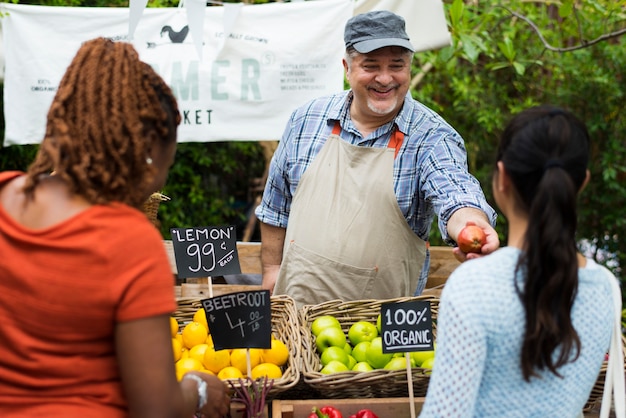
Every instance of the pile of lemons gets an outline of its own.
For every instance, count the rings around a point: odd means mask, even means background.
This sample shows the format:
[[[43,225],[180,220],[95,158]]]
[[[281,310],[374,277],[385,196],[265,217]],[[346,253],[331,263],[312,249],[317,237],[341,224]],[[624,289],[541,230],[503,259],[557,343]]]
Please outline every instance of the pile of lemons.
[[[286,365],[289,357],[289,351],[286,344],[272,335],[271,342],[271,348],[265,349],[249,348],[250,368],[248,368],[247,353],[248,349],[243,348],[215,350],[212,338],[209,329],[204,309],[200,308],[194,314],[192,320],[181,328],[176,318],[170,316],[170,322],[173,352],[177,376],[180,381],[187,371],[198,371],[212,374],[223,380],[249,377],[254,380],[265,376],[269,379],[277,379],[281,377],[283,372],[282,367]],[[247,375],[250,369],[250,376]]]

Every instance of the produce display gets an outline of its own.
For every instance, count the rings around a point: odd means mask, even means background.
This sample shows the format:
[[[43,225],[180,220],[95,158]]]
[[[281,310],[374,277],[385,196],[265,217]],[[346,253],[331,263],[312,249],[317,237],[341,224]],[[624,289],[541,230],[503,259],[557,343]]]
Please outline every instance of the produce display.
[[[366,372],[378,369],[393,370],[406,369],[405,353],[383,353],[383,342],[381,336],[381,319],[379,314],[375,321],[358,320],[350,325],[346,335],[339,320],[331,315],[321,315],[311,323],[310,330],[315,339],[315,345],[319,356],[322,374],[330,374],[348,371]],[[436,350],[410,353],[410,366],[432,369]]]
[[[412,301],[429,301],[433,320],[433,335],[436,339],[436,322],[439,300],[434,294],[385,300],[330,301],[296,310],[292,300],[285,296],[272,296],[272,348],[267,350],[249,349],[251,376],[247,376],[247,349],[215,350],[199,297],[178,297],[179,308],[171,319],[172,343],[177,375],[180,380],[189,369],[212,374],[228,381],[233,391],[233,405],[242,404],[248,416],[270,412],[290,414],[298,410],[297,416],[312,418],[373,418],[386,415],[387,408],[398,411],[400,416],[406,416],[410,402],[407,393],[406,353],[383,353],[381,335],[381,306],[388,303]],[[421,399],[425,396],[436,353],[436,343],[432,351],[416,351],[408,353],[415,406],[419,410]],[[458,245],[463,252],[479,252],[485,241],[484,233],[478,226],[464,228],[458,238]],[[588,402],[595,402],[601,397],[606,369],[606,360]],[[622,312],[622,326],[626,331],[626,308]],[[280,395],[291,389],[285,397]]]
[[[170,318],[173,352],[176,368],[177,377],[180,381],[184,374],[193,370],[215,375],[223,380],[238,379],[248,377],[254,380],[258,378],[279,379],[283,374],[283,368],[288,362],[290,353],[287,344],[272,335],[270,349],[249,348],[250,368],[250,376],[248,376],[248,349],[243,348],[215,350],[207,322],[206,315],[203,308],[199,308],[195,313],[192,320],[181,328],[174,317]]]

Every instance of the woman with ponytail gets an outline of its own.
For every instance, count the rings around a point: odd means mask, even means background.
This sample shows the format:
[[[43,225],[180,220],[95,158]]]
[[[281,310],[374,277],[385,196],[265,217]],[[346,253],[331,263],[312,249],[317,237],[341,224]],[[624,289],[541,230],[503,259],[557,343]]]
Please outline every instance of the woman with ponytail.
[[[437,352],[426,401],[420,417],[554,417],[565,418],[578,416],[588,399],[609,346],[613,321],[611,280],[617,280],[608,270],[577,251],[577,197],[589,180],[588,162],[590,146],[588,133],[584,124],[568,111],[550,106],[539,106],[520,112],[505,128],[499,145],[492,184],[495,201],[508,223],[508,245],[490,255],[465,262],[452,273],[442,293],[437,325]]]

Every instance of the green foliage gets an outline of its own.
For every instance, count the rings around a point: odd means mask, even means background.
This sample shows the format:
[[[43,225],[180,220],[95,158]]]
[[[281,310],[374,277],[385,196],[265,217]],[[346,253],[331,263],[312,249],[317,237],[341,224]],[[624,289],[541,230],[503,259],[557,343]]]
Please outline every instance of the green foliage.
[[[162,234],[166,239],[170,238],[169,228],[199,226],[224,225],[237,225],[240,234],[249,214],[253,199],[248,193],[253,179],[262,177],[265,167],[263,152],[259,144],[255,142],[213,142],[211,143],[182,143],[178,145],[175,163],[170,170],[166,187],[161,192],[172,199],[160,205],[158,214]]]
[[[416,64],[423,69],[427,63],[433,67],[413,92],[415,97],[442,114],[465,138],[469,156],[470,170],[478,177],[487,195],[491,196],[491,173],[495,148],[500,130],[514,113],[532,105],[550,103],[570,109],[587,123],[592,139],[591,182],[580,198],[579,237],[591,244],[589,251],[594,253],[598,261],[609,266],[619,276],[626,261],[626,241],[620,233],[625,230],[626,223],[622,211],[626,196],[626,150],[624,113],[626,88],[622,72],[626,65],[626,49],[623,45],[623,38],[608,38],[589,46],[591,40],[626,27],[626,16],[623,8],[624,2],[598,1],[527,2],[520,0],[493,2],[466,2],[455,0],[445,4],[453,40],[452,45],[437,51],[416,54]],[[505,244],[505,218],[499,217],[498,231]],[[441,243],[436,229],[431,236],[433,244]],[[617,260],[607,260],[606,253],[616,254]]]

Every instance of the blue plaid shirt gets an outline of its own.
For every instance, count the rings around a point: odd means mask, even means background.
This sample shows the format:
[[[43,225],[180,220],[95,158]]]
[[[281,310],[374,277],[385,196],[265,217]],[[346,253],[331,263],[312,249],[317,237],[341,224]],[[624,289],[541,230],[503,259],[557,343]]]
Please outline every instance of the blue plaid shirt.
[[[438,215],[438,223],[443,239],[450,241],[445,227],[453,212],[464,207],[478,208],[485,212],[495,226],[496,213],[488,204],[478,181],[468,173],[466,151],[463,139],[443,118],[407,94],[402,110],[395,120],[378,128],[366,138],[362,137],[350,118],[349,109],[353,93],[348,91],[313,100],[293,112],[271,162],[262,202],[257,208],[255,214],[262,223],[287,228],[291,202],[302,175],[323,146],[337,119],[342,127],[341,138],[353,145],[378,148],[387,147],[394,125],[406,136],[394,164],[393,182],[398,204],[409,226],[422,240],[427,241],[434,216]]]

